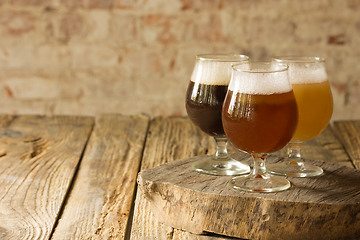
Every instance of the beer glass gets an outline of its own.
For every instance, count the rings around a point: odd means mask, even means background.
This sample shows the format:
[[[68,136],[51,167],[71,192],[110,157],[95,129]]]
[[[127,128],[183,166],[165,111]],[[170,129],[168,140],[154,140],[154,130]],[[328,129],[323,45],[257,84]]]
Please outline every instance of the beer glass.
[[[285,190],[290,187],[290,183],[285,177],[273,175],[266,170],[265,162],[268,154],[280,150],[291,140],[296,128],[298,117],[298,112],[295,97],[290,83],[288,77],[288,66],[280,63],[264,62],[255,62],[251,63],[244,63],[233,66],[233,71],[231,80],[223,106],[222,117],[225,132],[229,140],[235,147],[252,155],[254,160],[254,165],[251,173],[244,176],[239,176],[231,179],[230,184],[233,188],[253,192],[272,192]]]
[[[268,166],[268,170],[273,173],[295,177],[301,177],[316,176],[323,173],[322,168],[304,162],[300,153],[301,143],[312,139],[319,135],[327,126],[332,116],[333,110],[333,102],[331,90],[327,75],[325,68],[325,62],[323,58],[313,57],[307,57],[289,56],[287,57],[275,57],[272,61],[287,64],[289,67],[289,76],[298,106],[299,116],[298,125],[295,133],[292,139],[288,145],[288,155],[280,162],[276,164]]]
[[[244,55],[230,54],[217,54],[202,54],[196,56],[196,61],[186,93],[186,107],[187,113],[192,122],[197,126],[205,133],[214,137],[217,145],[216,153],[196,162],[192,166],[194,170],[202,173],[214,175],[235,175],[247,173],[251,170],[248,165],[233,159],[227,154],[227,139],[223,129],[221,114],[222,106],[231,76],[231,66],[236,63],[245,62],[249,62],[249,57]]]

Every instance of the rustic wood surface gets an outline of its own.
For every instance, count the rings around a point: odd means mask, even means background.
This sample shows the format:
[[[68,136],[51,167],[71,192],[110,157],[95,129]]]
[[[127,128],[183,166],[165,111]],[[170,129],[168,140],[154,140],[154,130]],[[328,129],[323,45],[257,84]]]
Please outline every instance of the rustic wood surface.
[[[236,190],[230,187],[228,183],[232,177],[214,176],[197,173],[190,168],[194,161],[206,159],[207,155],[190,158],[178,160],[149,170],[142,171],[139,175],[139,186],[145,197],[149,201],[152,211],[159,220],[167,225],[195,233],[212,232],[224,235],[252,239],[335,239],[355,237],[360,236],[360,219],[358,215],[360,211],[360,171],[341,165],[328,162],[312,160],[305,161],[321,167],[325,170],[322,176],[310,178],[288,178],[293,185],[289,190],[276,193],[250,193]],[[251,165],[248,154],[238,153],[232,156]],[[268,163],[277,162],[278,158],[274,156],[267,161]]]
[[[191,123],[188,118],[182,117],[176,117],[166,118],[158,117],[151,121],[147,138],[144,150],[144,154],[141,167],[141,170],[148,169],[179,159],[210,153],[214,153],[215,149],[215,144],[212,138],[204,134]],[[131,235],[132,240],[170,239],[193,239],[192,234],[183,232],[178,234],[179,230],[173,228],[165,225],[157,220],[151,211],[149,202],[144,199],[143,192],[137,191]]]
[[[119,114],[101,116],[96,123],[92,117],[62,116],[36,116],[26,115],[22,116],[0,115],[0,239],[117,239],[150,240],[154,239],[179,240],[215,240],[236,238],[208,233],[204,234],[195,234],[168,226],[158,221],[151,210],[150,205],[142,191],[137,191],[135,180],[139,171],[152,168],[177,160],[215,152],[215,142],[192,125],[187,117],[156,118],[152,120],[143,115],[126,116]],[[348,167],[359,167],[359,121],[344,121],[334,124],[335,135],[330,127],[315,139],[305,143],[302,149],[303,156],[307,158],[338,163]],[[229,152],[239,152],[230,145]]]
[[[94,122],[93,118],[85,117],[69,117],[17,116],[1,115],[0,120],[0,149],[1,153],[0,164],[0,239],[49,239],[66,195],[69,189],[75,172]]]
[[[340,121],[334,123],[338,134],[343,141],[345,147],[350,157],[352,162],[357,169],[360,169],[360,121]]]
[[[136,177],[141,161],[143,147],[147,131],[149,119],[146,115],[134,115],[136,116],[108,115],[103,115],[97,122],[88,144],[76,178],[58,225],[54,232],[53,239],[124,239],[130,213],[136,181]]]

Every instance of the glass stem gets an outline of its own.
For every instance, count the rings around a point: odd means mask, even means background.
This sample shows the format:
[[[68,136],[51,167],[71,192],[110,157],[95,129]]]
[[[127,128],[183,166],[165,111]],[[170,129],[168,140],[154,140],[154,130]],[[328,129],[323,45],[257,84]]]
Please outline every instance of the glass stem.
[[[301,145],[301,143],[289,143],[288,146],[288,158],[292,159],[296,158],[294,159],[301,159],[300,149]]]
[[[253,169],[251,174],[255,177],[258,178],[262,178],[266,173],[265,161],[267,156],[267,154],[252,154],[254,160],[254,164]]]
[[[216,152],[214,158],[214,159],[219,160],[224,160],[228,158],[227,145],[227,138],[225,137],[214,137],[214,138],[216,142]]]

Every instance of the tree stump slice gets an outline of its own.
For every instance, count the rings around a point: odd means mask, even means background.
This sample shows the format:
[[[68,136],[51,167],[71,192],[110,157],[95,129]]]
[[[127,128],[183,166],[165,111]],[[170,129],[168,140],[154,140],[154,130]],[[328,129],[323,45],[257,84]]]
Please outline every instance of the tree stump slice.
[[[325,173],[321,176],[308,178],[288,178],[292,185],[289,190],[275,193],[249,193],[233,189],[227,184],[232,176],[216,176],[201,174],[191,170],[192,162],[208,157],[203,155],[179,160],[140,172],[138,178],[139,188],[149,203],[152,211],[159,221],[175,228],[198,234],[209,232],[229,236],[250,239],[346,239],[360,237],[360,171],[355,169],[334,163],[315,160],[305,159],[306,162],[322,167]],[[252,165],[252,160],[250,156],[244,153],[233,153],[233,157]],[[270,156],[267,160],[267,164],[275,163],[279,159],[275,156]]]

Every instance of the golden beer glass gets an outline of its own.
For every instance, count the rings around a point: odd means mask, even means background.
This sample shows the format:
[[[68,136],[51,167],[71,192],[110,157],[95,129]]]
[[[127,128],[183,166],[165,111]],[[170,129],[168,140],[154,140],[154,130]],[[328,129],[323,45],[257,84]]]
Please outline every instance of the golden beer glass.
[[[285,175],[293,177],[308,177],[321,175],[323,172],[322,168],[306,163],[302,157],[300,151],[302,142],[310,140],[319,135],[327,126],[332,116],[333,110],[333,100],[330,86],[325,67],[325,61],[323,58],[313,57],[286,56],[282,57],[275,57],[272,61],[287,64],[289,67],[289,76],[298,106],[299,116],[298,125],[295,133],[292,139],[288,145],[288,154],[281,162],[268,166],[268,170],[275,174]]]
[[[281,176],[275,176],[268,172],[265,166],[266,158],[268,154],[279,150],[286,146],[293,136],[297,125],[298,113],[295,97],[290,83],[288,77],[288,66],[284,64],[272,62],[252,62],[234,65],[231,81],[228,89],[223,107],[222,116],[224,129],[229,141],[237,148],[252,155],[254,160],[252,172],[248,175],[236,177],[230,180],[230,184],[233,188],[253,192],[272,192],[285,190],[290,187],[290,182],[285,178]]]
[[[227,139],[223,129],[221,117],[222,106],[231,76],[231,66],[237,63],[249,61],[249,57],[244,55],[232,54],[226,54],[214,53],[212,54],[203,54],[196,56],[195,66],[190,80],[186,94],[186,107],[187,113],[191,121],[205,133],[215,138],[217,148],[216,153],[194,163],[192,167],[195,171],[202,173],[214,175],[236,175],[248,173],[251,168],[246,164],[231,158],[227,152]]]

